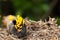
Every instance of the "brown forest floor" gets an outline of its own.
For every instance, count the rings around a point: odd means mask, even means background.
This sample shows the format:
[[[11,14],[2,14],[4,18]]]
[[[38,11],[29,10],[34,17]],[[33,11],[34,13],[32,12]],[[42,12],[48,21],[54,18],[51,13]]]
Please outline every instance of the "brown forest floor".
[[[57,25],[56,22],[55,18],[49,18],[49,21],[44,20],[46,21],[45,22],[41,20],[37,21],[28,20],[24,20],[27,21],[24,23],[28,26],[26,26],[27,31],[27,35],[25,37],[19,38],[15,37],[12,33],[12,35],[8,35],[8,32],[7,34],[6,29],[0,28],[0,40],[60,40],[60,26]]]

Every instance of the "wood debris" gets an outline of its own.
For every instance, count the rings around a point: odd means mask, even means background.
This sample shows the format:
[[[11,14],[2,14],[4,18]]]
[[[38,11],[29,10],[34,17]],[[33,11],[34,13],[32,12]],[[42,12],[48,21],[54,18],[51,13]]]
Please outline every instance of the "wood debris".
[[[60,26],[59,26],[55,23],[57,22],[55,18],[49,18],[49,21],[45,21],[45,22],[41,20],[39,21],[26,20],[25,21],[27,32],[25,37],[19,38],[12,34],[8,34],[6,30],[7,29],[0,28],[0,40],[60,40]]]

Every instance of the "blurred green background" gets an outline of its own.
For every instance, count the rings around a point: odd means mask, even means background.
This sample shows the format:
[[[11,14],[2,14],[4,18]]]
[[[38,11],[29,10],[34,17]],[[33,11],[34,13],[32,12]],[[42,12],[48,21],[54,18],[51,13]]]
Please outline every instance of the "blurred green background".
[[[53,17],[58,18],[58,22],[56,23],[60,24],[60,14],[59,16],[60,10],[60,5],[59,4],[60,0],[1,0],[0,3],[0,7],[1,5],[0,10],[0,15],[4,16],[7,15],[11,15],[9,14],[15,15],[19,14],[20,15],[24,18],[26,17],[30,17],[28,18],[34,20],[38,20],[42,19],[42,20],[46,19],[50,16]]]

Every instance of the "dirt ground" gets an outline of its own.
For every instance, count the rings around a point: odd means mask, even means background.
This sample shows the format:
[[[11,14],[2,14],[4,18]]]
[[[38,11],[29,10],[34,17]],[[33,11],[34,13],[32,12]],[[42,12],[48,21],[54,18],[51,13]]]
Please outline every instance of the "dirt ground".
[[[26,30],[27,30],[26,36],[21,38],[17,38],[15,35],[11,34],[11,35],[7,33],[7,32],[5,28],[0,28],[0,40],[60,40],[60,26],[55,23],[57,22],[55,18],[49,18],[49,21],[45,21],[47,20],[43,21],[41,20],[37,21],[29,20],[25,20],[26,22],[25,21],[26,26]]]

